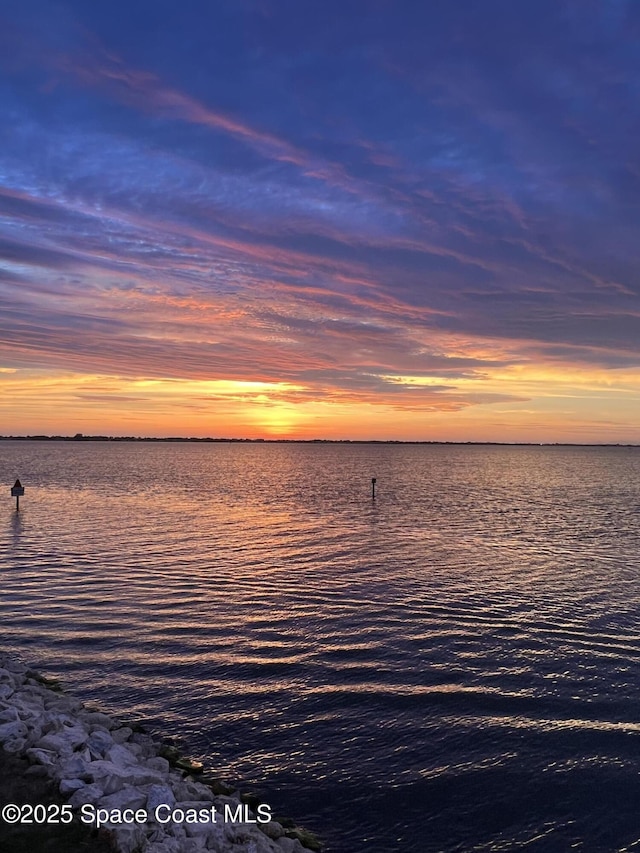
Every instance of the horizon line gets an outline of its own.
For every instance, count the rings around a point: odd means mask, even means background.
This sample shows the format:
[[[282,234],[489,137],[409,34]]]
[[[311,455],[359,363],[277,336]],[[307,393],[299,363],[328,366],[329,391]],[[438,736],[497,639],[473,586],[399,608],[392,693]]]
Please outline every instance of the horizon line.
[[[253,438],[219,437],[169,436],[158,437],[152,436],[128,436],[86,435],[79,433],[73,435],[0,435],[0,441],[67,441],[126,442],[222,443],[293,443],[316,444],[356,444],[431,445],[480,446],[585,447],[640,447],[640,443],[618,442],[578,442],[558,441],[554,442],[516,441],[512,442],[502,441],[458,441],[417,439],[413,440],[399,439],[338,439],[316,438],[312,439],[294,438]]]

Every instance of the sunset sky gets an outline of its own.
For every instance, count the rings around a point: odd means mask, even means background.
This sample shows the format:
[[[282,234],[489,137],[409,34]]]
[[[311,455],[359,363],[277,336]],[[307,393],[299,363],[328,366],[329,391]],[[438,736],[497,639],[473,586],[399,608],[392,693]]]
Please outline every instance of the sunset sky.
[[[2,0],[0,21],[0,434],[85,434],[367,439],[640,442],[640,4],[629,0],[377,0]]]

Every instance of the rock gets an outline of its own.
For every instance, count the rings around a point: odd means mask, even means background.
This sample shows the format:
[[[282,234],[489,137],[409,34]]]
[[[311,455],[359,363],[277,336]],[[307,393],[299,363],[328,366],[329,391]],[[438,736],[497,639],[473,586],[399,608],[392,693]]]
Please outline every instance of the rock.
[[[66,726],[72,727],[78,725],[78,721],[66,712],[59,712],[50,708],[40,716],[38,721],[44,734],[57,732],[61,730]]]
[[[58,693],[62,693],[62,686],[60,681],[56,678],[44,676],[29,669],[26,673],[28,684],[47,689],[47,691],[52,691]],[[47,694],[43,692],[43,699],[47,699]]]
[[[60,754],[70,754],[78,747],[82,745],[86,742],[88,735],[83,726],[64,726],[56,732],[52,732],[41,737],[39,741],[34,744],[36,748],[44,749],[56,752]]]
[[[76,716],[82,708],[82,703],[72,697],[63,694],[57,696],[45,697],[44,707],[48,710],[54,710],[59,714],[63,713]]]
[[[323,846],[319,838],[313,833],[302,827],[293,827],[295,828],[286,830],[287,837],[298,841],[305,850],[317,851],[321,851]]]
[[[3,661],[3,668],[7,671],[12,675],[18,675],[23,676],[28,672],[28,668],[19,662],[13,659],[4,656]]]
[[[187,792],[187,799],[196,800],[204,800],[210,802],[214,802],[215,798],[210,788],[202,783],[196,782],[188,778],[184,780],[183,786],[183,790]]]
[[[195,837],[206,838],[215,827],[214,821],[211,821],[207,823],[185,823],[184,825],[187,836],[191,838]],[[201,808],[201,806],[196,806],[196,808]]]
[[[166,785],[153,785],[149,786],[147,798],[147,803],[146,807],[149,814],[152,815],[156,808],[161,805],[166,805],[170,807],[174,806],[176,802],[175,796],[171,787]]]
[[[93,758],[103,758],[105,754],[114,744],[112,736],[106,729],[100,728],[95,728],[89,735],[86,741],[86,744]]]
[[[0,711],[0,724],[11,722],[19,721],[19,716],[17,710],[13,707],[10,706]]]
[[[144,848],[145,853],[181,853],[179,842],[173,838],[165,838],[161,841],[156,841],[149,844]]]
[[[32,686],[22,686],[14,693],[13,701],[15,704],[19,703],[24,705],[27,707],[38,707],[41,711],[44,707],[44,700],[45,696],[44,691],[40,688]]]
[[[210,834],[207,838],[207,850],[213,853],[225,853],[225,851],[229,851],[229,845],[223,834],[215,834],[217,835]]]
[[[74,754],[60,763],[56,769],[55,775],[60,779],[64,777],[69,778],[84,778],[87,774],[88,766],[90,762],[80,755]]]
[[[112,793],[121,788],[128,783],[138,786],[153,784],[162,784],[164,780],[161,774],[139,765],[132,765],[120,766],[106,760],[97,760],[90,763],[87,767],[87,773],[90,778],[104,786],[104,790],[106,794]]]
[[[38,720],[41,715],[43,707],[28,701],[22,701],[16,698],[18,694],[14,694],[12,699],[17,710],[20,718],[21,719],[26,722]]]
[[[187,758],[180,758],[175,761],[175,767],[190,774],[199,774],[203,772],[203,766],[201,762]]]
[[[216,795],[228,795],[233,794],[236,789],[227,785],[223,782],[215,777],[207,775],[200,776],[200,782],[205,785]]]
[[[137,763],[137,758],[130,749],[122,745],[114,744],[105,754],[105,759],[119,766],[125,767],[129,765]]]
[[[48,777],[49,773],[47,767],[43,765],[39,764],[33,764],[25,770],[25,775],[29,776],[40,777]]]
[[[119,825],[111,830],[116,840],[117,850],[121,853],[133,853],[142,849],[146,841],[146,835],[142,827],[135,825]]]
[[[224,851],[231,849],[244,853],[273,853],[280,850],[276,842],[270,841],[267,837],[260,833],[256,833],[254,829],[247,830],[247,828],[235,825],[227,825],[224,837],[224,842],[220,849]]]
[[[126,726],[124,726],[116,729],[112,729],[111,734],[113,739],[116,744],[121,744],[129,740],[133,733],[132,729]]]
[[[85,786],[85,782],[77,778],[75,779],[62,779],[59,784],[59,790],[62,795],[67,796],[72,794],[76,791]]]
[[[137,744],[140,748],[139,756],[143,759],[146,759],[154,756],[158,754],[158,750],[156,745],[152,739],[147,734],[134,733],[130,739],[129,746],[133,749],[132,744]]]
[[[293,839],[286,837],[282,837],[277,841],[278,849],[284,853],[295,853],[296,850],[301,849],[301,845]]]
[[[205,837],[193,837],[181,842],[180,849],[181,853],[200,853],[207,850]]]
[[[255,840],[259,851],[264,851],[264,853],[275,853],[275,851],[278,851],[277,842],[269,839],[265,836],[261,836],[259,841],[257,837]]]
[[[52,766],[57,756],[54,752],[48,750],[36,748],[30,748],[26,750],[26,756],[32,763],[36,763],[47,766]]]
[[[115,722],[106,714],[99,712],[84,711],[80,716],[83,723],[89,727],[95,726],[104,729],[110,730],[116,726]]]
[[[284,835],[284,829],[281,824],[275,821],[271,821],[264,824],[258,824],[263,833],[273,840],[276,840],[280,838]]]
[[[79,808],[83,805],[90,803],[91,804],[95,804],[104,796],[104,792],[102,788],[99,784],[94,783],[85,786],[79,789],[69,798],[69,802],[73,808]]]
[[[145,760],[145,766],[164,775],[168,775],[170,768],[169,762],[165,759],[159,756],[155,756]]]
[[[165,831],[181,842],[186,842],[186,833],[184,829],[181,825],[173,824],[165,825]],[[182,850],[182,847],[179,848]]]
[[[128,741],[126,745],[133,755],[135,755],[137,759],[143,760],[147,757],[144,748],[139,744]]]
[[[13,754],[21,754],[27,748],[27,739],[18,737],[19,738],[10,738],[3,743],[3,748],[5,752]]]
[[[179,760],[180,756],[179,750],[175,746],[164,745],[159,749],[158,754],[166,759],[173,765]]]
[[[149,735],[114,720],[102,712],[85,709],[75,698],[53,692],[44,679],[20,666],[12,669],[7,658],[0,654],[0,740],[7,751],[26,755],[32,765],[25,771],[29,775],[52,779],[74,810],[88,804],[114,813],[142,809],[149,818],[143,823],[115,823],[104,829],[118,853],[229,853],[232,849],[240,853],[305,853],[309,850],[321,850],[317,838],[303,829],[274,820],[265,824],[223,822],[224,804],[230,805],[235,814],[241,803],[240,796],[228,797],[233,790],[215,777],[202,774],[202,763],[181,756],[175,747],[159,747]],[[183,822],[166,824],[153,820],[157,806],[167,806],[169,811],[179,808],[185,813]],[[255,808],[261,798],[249,794],[242,797],[242,802]],[[212,804],[218,810],[214,819]]]
[[[104,808],[108,810],[116,809],[120,811],[124,809],[132,809],[135,811],[144,807],[147,799],[147,795],[133,786],[129,785],[116,792],[101,798],[96,804],[100,808]]]
[[[15,720],[0,724],[0,743],[13,738],[20,738],[25,737],[28,733],[28,727],[20,720]]]

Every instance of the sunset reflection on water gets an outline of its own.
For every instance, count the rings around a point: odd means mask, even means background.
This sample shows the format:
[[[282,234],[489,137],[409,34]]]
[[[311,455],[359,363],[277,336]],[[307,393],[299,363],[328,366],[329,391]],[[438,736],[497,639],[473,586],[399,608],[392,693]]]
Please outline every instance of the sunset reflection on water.
[[[2,645],[113,713],[147,718],[158,731],[177,735],[221,775],[263,791],[276,811],[291,814],[327,838],[332,852],[376,851],[470,849],[469,844],[510,844],[543,830],[559,846],[589,838],[612,839],[608,809],[585,796],[596,785],[629,792],[619,807],[615,844],[632,840],[635,802],[640,800],[633,749],[640,689],[638,618],[640,451],[629,448],[460,447],[383,445],[227,444],[210,445],[2,442],[3,481],[20,476],[26,490],[19,517],[8,500],[2,515],[0,615]],[[485,818],[495,802],[504,803],[504,820]],[[371,499],[371,476],[377,477],[377,499]],[[426,827],[433,847],[422,846]]]

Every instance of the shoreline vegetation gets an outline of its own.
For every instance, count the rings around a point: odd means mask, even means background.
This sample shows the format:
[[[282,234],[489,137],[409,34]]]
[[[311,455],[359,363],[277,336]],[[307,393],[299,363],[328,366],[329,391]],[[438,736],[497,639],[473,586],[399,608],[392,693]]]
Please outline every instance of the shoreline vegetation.
[[[255,794],[238,792],[209,771],[200,762],[182,754],[170,741],[148,734],[141,724],[112,716],[84,703],[63,689],[58,680],[38,674],[11,655],[0,651],[0,847],[4,853],[23,853],[27,851],[82,853],[195,853],[200,850],[215,853],[307,853],[324,848],[317,836],[289,819],[271,815],[271,809]]]
[[[529,447],[622,447],[635,448],[640,447],[640,443],[620,442],[587,443],[569,442],[521,442],[475,441],[412,440],[338,439],[262,438],[164,436],[166,437],[87,435],[78,433],[72,436],[54,435],[0,435],[0,441],[111,442],[143,442],[156,443],[160,442],[175,443],[244,443],[277,444],[332,444],[365,445],[395,445],[472,446]]]

